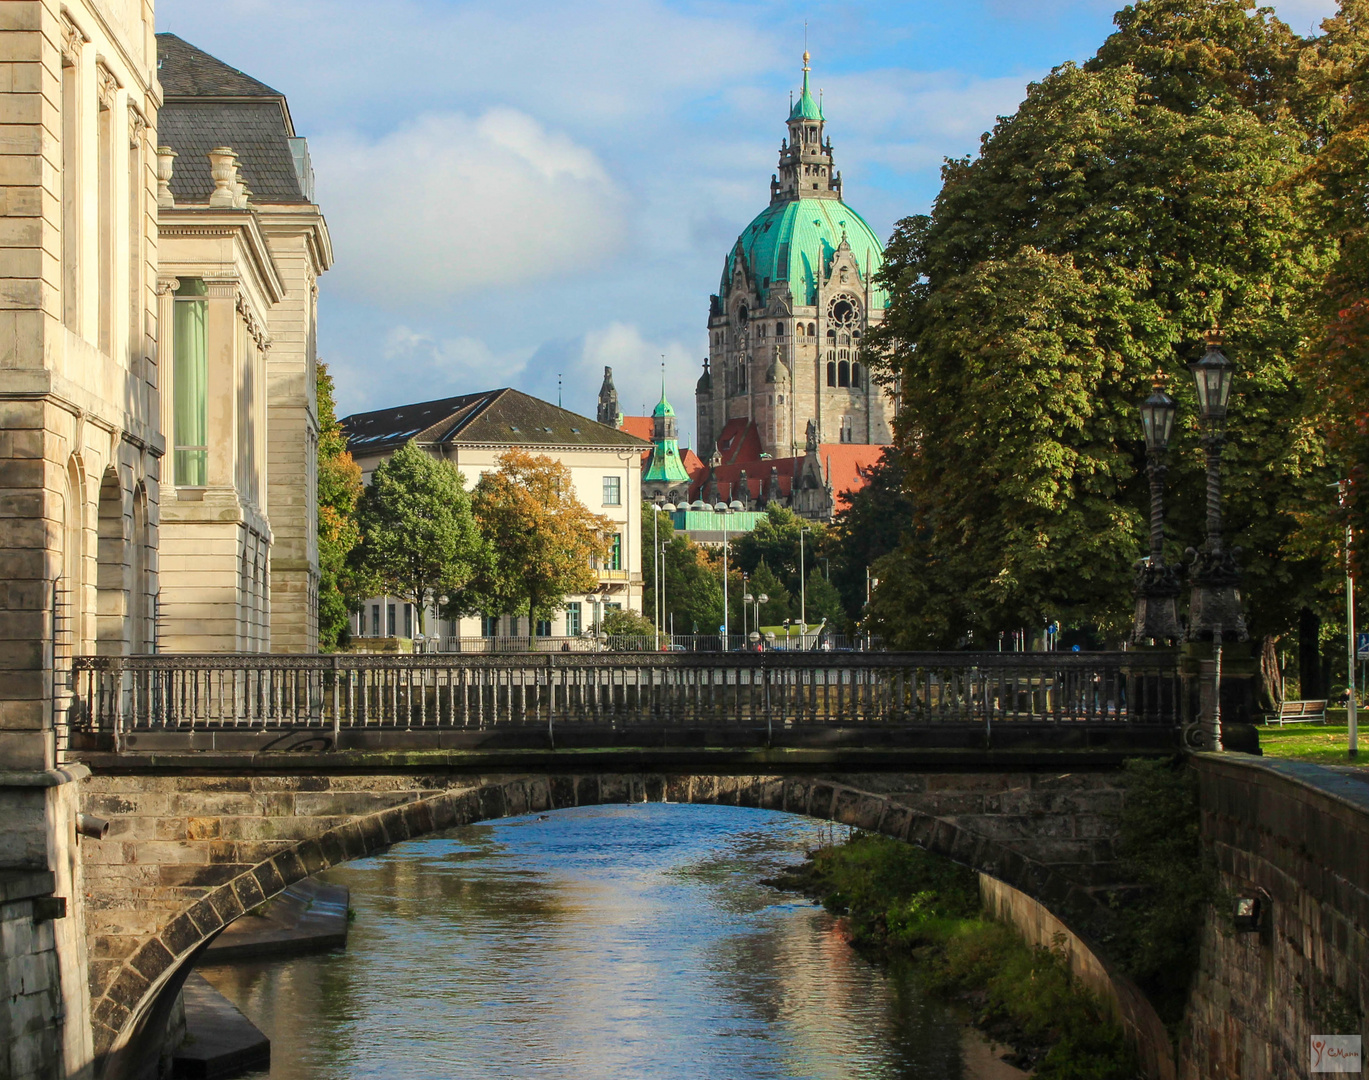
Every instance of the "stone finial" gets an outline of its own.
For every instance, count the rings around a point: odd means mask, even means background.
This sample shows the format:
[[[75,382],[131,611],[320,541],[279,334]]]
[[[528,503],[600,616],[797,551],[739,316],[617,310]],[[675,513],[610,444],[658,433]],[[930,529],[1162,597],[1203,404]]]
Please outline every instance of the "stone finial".
[[[224,208],[237,206],[240,198],[238,187],[237,170],[237,155],[230,147],[218,147],[208,152],[212,177],[216,186],[209,200],[209,206]]]
[[[157,205],[162,208],[171,208],[175,206],[174,197],[169,186],[173,175],[174,159],[178,156],[176,151],[168,146],[159,146],[156,151],[157,161]]]

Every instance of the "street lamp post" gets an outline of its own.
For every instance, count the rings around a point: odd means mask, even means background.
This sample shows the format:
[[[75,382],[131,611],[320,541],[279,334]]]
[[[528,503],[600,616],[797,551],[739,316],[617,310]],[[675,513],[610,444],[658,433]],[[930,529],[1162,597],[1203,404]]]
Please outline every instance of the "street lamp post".
[[[806,631],[806,580],[804,570],[804,551],[803,538],[805,533],[811,531],[807,526],[800,529],[800,569],[801,603],[800,623]]]
[[[1163,555],[1164,527],[1163,495],[1166,470],[1165,457],[1178,405],[1164,391],[1165,376],[1157,370],[1153,383],[1153,392],[1142,404],[1140,411],[1147,456],[1147,472],[1150,483],[1150,557],[1136,562],[1135,597],[1135,613],[1132,639],[1135,644],[1175,641],[1181,637],[1176,604],[1181,590],[1175,570],[1165,564]]]
[[[673,512],[676,508],[673,504],[666,501],[663,495],[658,494],[653,502],[653,605],[655,609],[656,636],[656,649],[660,649],[660,637],[665,624],[664,607],[664,560],[663,549],[658,540],[658,514],[662,512]]]
[[[1223,636],[1230,635],[1240,642],[1248,639],[1239,590],[1240,575],[1235,559],[1240,549],[1228,551],[1223,548],[1220,462],[1233,366],[1221,351],[1219,335],[1210,333],[1204,357],[1189,366],[1194,377],[1200,416],[1204,426],[1203,446],[1206,452],[1206,540],[1202,550],[1190,550],[1192,587],[1187,641],[1211,640],[1213,647],[1212,702],[1206,741],[1211,749],[1222,750],[1220,702]]]
[[[729,552],[727,518],[728,513],[740,511],[743,507],[739,500],[734,500],[731,505],[720,501],[713,506],[713,511],[721,517],[723,536],[723,588],[724,614],[722,651],[728,651],[728,639],[730,635],[729,607],[728,594],[728,560]]]

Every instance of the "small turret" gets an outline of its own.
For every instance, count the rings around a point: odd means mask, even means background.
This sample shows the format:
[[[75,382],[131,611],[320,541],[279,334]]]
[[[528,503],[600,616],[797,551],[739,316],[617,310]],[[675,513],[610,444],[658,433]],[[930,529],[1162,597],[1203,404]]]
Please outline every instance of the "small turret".
[[[789,137],[783,141],[780,154],[778,177],[772,180],[772,203],[800,198],[840,198],[840,181],[832,166],[832,148],[830,138],[824,139],[825,120],[820,102],[814,99],[809,88],[809,52],[803,53],[803,83],[799,97],[792,105],[787,123]]]
[[[604,378],[598,397],[598,406],[596,418],[599,423],[614,427],[619,427],[621,415],[619,409],[618,396],[612,378],[612,368],[605,365]]]

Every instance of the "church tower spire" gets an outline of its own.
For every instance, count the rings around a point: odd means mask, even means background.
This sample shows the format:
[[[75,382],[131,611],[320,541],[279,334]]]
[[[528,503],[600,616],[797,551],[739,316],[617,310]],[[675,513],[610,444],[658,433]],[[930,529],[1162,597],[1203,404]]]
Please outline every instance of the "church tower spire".
[[[598,397],[598,408],[596,418],[599,423],[614,427],[619,426],[621,414],[619,408],[618,396],[612,378],[612,367],[606,366],[604,370],[604,378]]]
[[[841,199],[841,178],[832,166],[832,148],[829,140],[824,141],[825,122],[820,101],[814,99],[809,85],[810,55],[806,50],[803,55],[802,86],[798,98],[792,103],[787,123],[789,137],[783,141],[780,153],[778,175],[772,180],[771,203],[792,201],[801,198]]]

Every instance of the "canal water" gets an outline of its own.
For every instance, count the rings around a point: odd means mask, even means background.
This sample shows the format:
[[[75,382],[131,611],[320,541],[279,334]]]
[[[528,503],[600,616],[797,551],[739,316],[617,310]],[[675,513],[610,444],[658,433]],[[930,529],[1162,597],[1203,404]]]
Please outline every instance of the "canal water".
[[[453,1080],[459,1078],[610,1080],[618,1078],[969,1080],[999,1076],[991,1054],[941,1005],[922,994],[911,974],[869,964],[847,945],[836,922],[817,905],[759,883],[824,839],[833,827],[778,814],[735,807],[641,804],[576,809],[476,825],[400,845],[385,854],[336,868],[325,877],[348,886],[356,916],[345,952],[202,968],[201,972],[272,1038],[271,1080]]]

